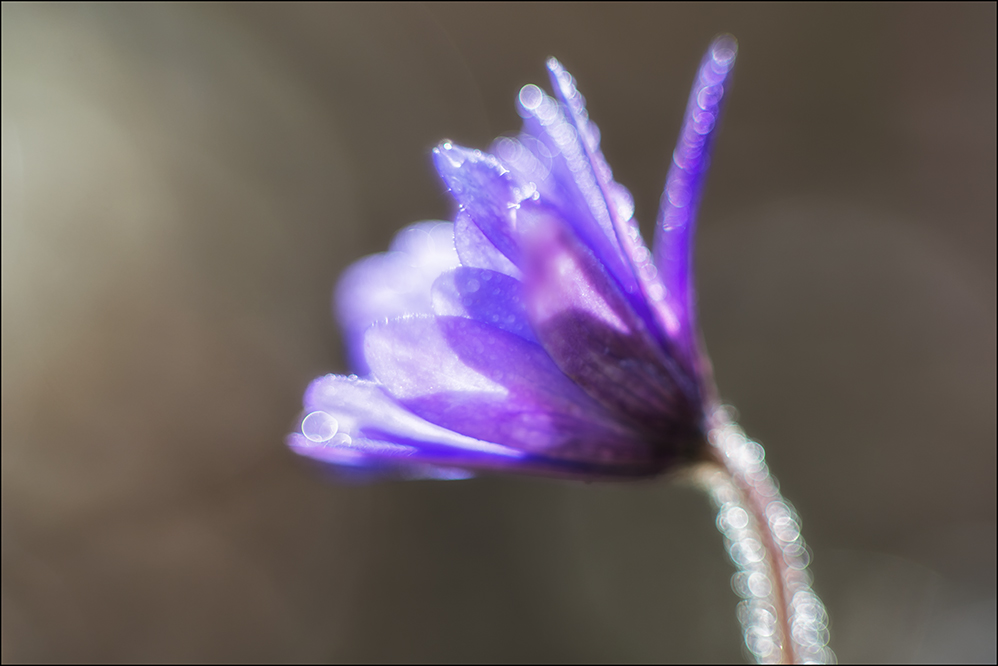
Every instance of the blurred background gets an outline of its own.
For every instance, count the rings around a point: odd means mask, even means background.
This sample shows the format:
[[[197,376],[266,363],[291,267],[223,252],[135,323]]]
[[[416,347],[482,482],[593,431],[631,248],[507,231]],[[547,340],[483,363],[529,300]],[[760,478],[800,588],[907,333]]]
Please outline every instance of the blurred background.
[[[680,482],[592,485],[513,478],[345,486],[326,483],[282,446],[309,380],[346,369],[329,298],[340,271],[360,256],[385,249],[396,230],[416,220],[448,218],[452,209],[430,165],[429,150],[444,137],[475,148],[519,127],[513,98],[524,83],[547,84],[543,60],[554,54],[574,73],[603,135],[603,148],[649,233],[696,64],[715,33],[729,31],[740,39],[740,57],[702,211],[697,253],[703,326],[723,396],[739,408],[745,430],[767,446],[771,467],[803,517],[818,590],[830,609],[832,645],[842,661],[994,661],[996,657],[996,8],[994,4],[714,4],[60,5],[2,4],[2,655],[3,661],[742,661],[731,572],[705,496]]]

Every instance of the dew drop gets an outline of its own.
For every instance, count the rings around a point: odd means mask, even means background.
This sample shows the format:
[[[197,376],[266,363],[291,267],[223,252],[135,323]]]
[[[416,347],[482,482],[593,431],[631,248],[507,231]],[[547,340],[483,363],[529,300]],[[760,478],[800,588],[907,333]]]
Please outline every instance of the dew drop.
[[[320,443],[328,441],[336,435],[338,430],[338,423],[335,418],[323,411],[314,411],[309,414],[302,420],[301,427],[302,434],[311,442]]]
[[[697,96],[697,102],[699,107],[704,110],[711,110],[717,106],[723,94],[723,86],[719,84],[707,86],[700,90]]]
[[[524,109],[533,111],[538,108],[543,100],[544,94],[538,86],[532,84],[528,84],[521,89],[519,95],[519,100]]]
[[[349,447],[353,446],[353,440],[351,436],[344,432],[339,432],[328,442],[328,446],[332,446]]]

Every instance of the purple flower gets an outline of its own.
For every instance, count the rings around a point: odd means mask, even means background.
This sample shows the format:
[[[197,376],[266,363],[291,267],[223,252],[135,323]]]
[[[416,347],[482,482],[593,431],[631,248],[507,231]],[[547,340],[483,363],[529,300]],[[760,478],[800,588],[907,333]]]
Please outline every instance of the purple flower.
[[[692,271],[692,243],[695,219],[724,86],[735,59],[736,43],[729,35],[715,39],[699,67],[664,192],[652,252],[642,241],[629,192],[615,180],[599,148],[599,135],[569,74],[554,58],[547,62],[555,97],[530,84],[519,91],[518,109],[525,123],[519,136],[499,138],[487,153],[444,142],[434,150],[434,164],[458,207],[453,223],[419,223],[400,232],[388,253],[370,256],[349,267],[337,289],[338,316],[344,328],[351,362],[364,378],[329,375],[314,380],[305,393],[303,418],[287,443],[297,453],[343,471],[393,473],[409,477],[462,478],[477,470],[500,470],[577,478],[616,478],[654,475],[700,456],[716,401],[709,363],[702,350],[696,318]]]

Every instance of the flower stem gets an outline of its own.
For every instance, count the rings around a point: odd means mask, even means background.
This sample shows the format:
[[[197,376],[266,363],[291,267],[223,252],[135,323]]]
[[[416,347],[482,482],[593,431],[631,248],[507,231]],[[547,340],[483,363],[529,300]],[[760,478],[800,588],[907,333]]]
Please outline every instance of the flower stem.
[[[759,663],[825,663],[835,661],[834,653],[828,648],[827,616],[820,600],[811,589],[811,577],[807,569],[809,556],[800,533],[800,522],[794,509],[780,494],[776,480],[769,472],[762,445],[748,439],[723,407],[713,411],[708,434],[711,463],[702,471],[700,480],[718,509],[717,525],[724,537],[729,555],[738,569],[732,579],[733,589],[743,598],[738,607],[738,617],[742,627],[746,647]]]

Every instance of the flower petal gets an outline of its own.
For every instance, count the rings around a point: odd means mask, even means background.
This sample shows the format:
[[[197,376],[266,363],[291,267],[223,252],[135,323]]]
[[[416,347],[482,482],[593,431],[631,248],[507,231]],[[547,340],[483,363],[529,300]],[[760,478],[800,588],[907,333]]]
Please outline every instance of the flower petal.
[[[461,210],[466,213],[493,245],[515,265],[520,263],[520,252],[513,223],[512,211],[527,194],[515,181],[495,157],[482,151],[468,149],[445,141],[433,150],[434,162],[438,171]]]
[[[539,207],[525,207],[520,212],[520,222],[532,228],[525,244],[525,295],[528,313],[534,333],[560,368],[590,395],[615,413],[656,437],[680,440],[696,433],[677,431],[691,424],[698,427],[699,401],[697,384],[673,359],[665,354],[597,258],[554,216]]]
[[[504,255],[489,240],[466,212],[460,210],[456,216],[454,227],[454,244],[461,262],[463,266],[488,269],[505,274],[518,279],[522,276],[522,272]]]
[[[418,463],[420,475],[439,473],[441,470],[427,469],[424,465],[447,465],[482,468],[510,465],[525,457],[520,451],[467,437],[427,422],[406,410],[389,397],[377,383],[350,377],[327,375],[313,381],[304,395],[304,411],[297,430],[289,437],[288,444],[298,454],[324,462],[348,467],[375,468],[403,464],[409,468]]]
[[[530,342],[537,343],[529,324],[523,300],[523,286],[520,281],[498,272],[479,268],[460,267],[443,274],[434,283],[432,296],[434,312],[439,315],[460,316],[472,318],[516,335]]]
[[[626,293],[638,289],[643,297],[639,299],[630,299],[636,310],[651,326],[662,345],[670,352],[678,351],[689,361],[689,350],[682,347],[678,349],[675,341],[679,338],[682,322],[668,300],[668,290],[659,277],[657,268],[642,238],[637,221],[633,217],[633,199],[628,191],[613,179],[612,171],[599,148],[599,131],[595,124],[589,120],[584,99],[577,89],[573,78],[555,58],[550,58],[547,64],[556,96],[565,111],[567,120],[577,131],[580,152],[584,153],[586,159],[578,162],[588,168],[601,196],[591,196],[590,207],[597,218],[606,217],[610,222],[616,239],[626,258],[633,282],[623,282]]]
[[[626,261],[612,225],[603,196],[585,146],[586,140],[593,141],[593,136],[583,137],[565,114],[566,109],[536,86],[528,85],[521,89],[518,99],[518,111],[525,121],[520,140],[500,140],[496,146],[500,156],[518,178],[528,180],[545,168],[549,173],[544,179],[535,181],[542,200],[558,209],[577,235],[594,253],[627,293],[632,295],[636,302],[640,298],[636,280]]]
[[[459,266],[459,259],[454,248],[453,224],[441,222],[423,222],[409,226],[397,234],[388,252],[365,257],[348,268],[338,283],[335,295],[337,317],[344,329],[344,336],[351,367],[362,375],[368,372],[362,349],[363,334],[374,322],[409,314],[432,313],[431,286],[440,274]]]
[[[560,371],[541,347],[507,332],[472,319],[445,316],[413,316],[373,326],[365,336],[365,352],[375,377],[395,400],[422,418],[459,433],[552,458],[613,464],[654,466],[654,450],[636,436],[635,432],[620,424]]]
[[[692,252],[697,209],[702,195],[713,136],[723,97],[725,84],[734,65],[738,44],[729,34],[716,38],[702,61],[690,95],[683,125],[667,178],[657,222],[654,246],[654,259],[666,291],[666,300],[683,326],[681,337],[689,349],[694,350],[698,342],[693,285]]]
[[[338,478],[361,481],[393,476],[411,479],[463,479],[473,475],[473,471],[501,471],[592,479],[650,475],[659,472],[662,465],[643,462],[628,464],[619,461],[585,460],[577,461],[543,457],[461,435],[420,419],[391,399],[377,383],[350,377],[328,375],[314,380],[305,393],[305,408],[298,427],[287,439],[288,446],[296,453],[318,463],[331,466]]]

